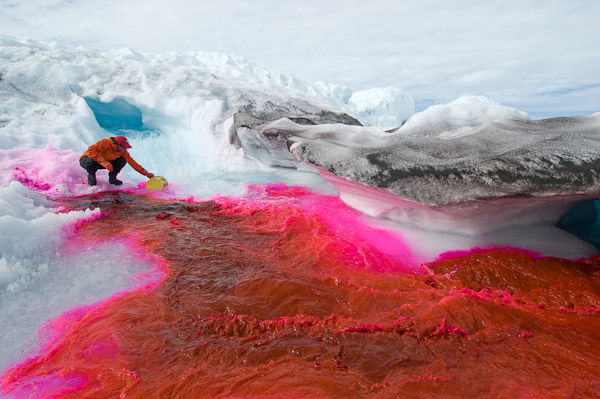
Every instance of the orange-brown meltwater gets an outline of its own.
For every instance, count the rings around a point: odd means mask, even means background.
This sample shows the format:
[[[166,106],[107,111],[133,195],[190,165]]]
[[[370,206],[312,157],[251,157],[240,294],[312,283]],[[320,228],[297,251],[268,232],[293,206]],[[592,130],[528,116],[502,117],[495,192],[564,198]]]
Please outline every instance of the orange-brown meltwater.
[[[157,285],[125,294],[80,313],[46,351],[7,371],[1,380],[4,393],[21,398],[313,398],[600,398],[600,260],[590,259],[577,262],[553,258],[537,258],[521,250],[487,249],[448,255],[417,269],[399,255],[410,257],[410,250],[385,251],[405,245],[400,237],[366,227],[340,200],[282,186],[264,186],[262,195],[253,200],[224,197],[201,203],[162,200],[120,192],[61,199],[63,206],[76,209],[100,206],[106,217],[83,224],[78,231],[78,245],[120,237],[137,240],[137,244],[163,261],[169,272]]]

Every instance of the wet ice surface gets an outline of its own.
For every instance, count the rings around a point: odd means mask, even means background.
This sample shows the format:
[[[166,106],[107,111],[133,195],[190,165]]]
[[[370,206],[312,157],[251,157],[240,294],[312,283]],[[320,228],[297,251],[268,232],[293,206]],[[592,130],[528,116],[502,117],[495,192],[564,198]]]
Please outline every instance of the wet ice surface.
[[[56,203],[14,181],[7,187],[0,187],[0,230],[2,237],[0,248],[0,325],[4,326],[0,331],[3,343],[0,347],[0,369],[4,370],[9,364],[23,359],[27,354],[36,352],[40,345],[48,345],[43,331],[37,331],[51,320],[72,309],[94,304],[119,292],[134,289],[159,279],[160,275],[142,253],[136,250],[132,251],[126,240],[95,242],[87,246],[77,245],[76,231],[82,223],[102,217],[99,209],[69,210],[58,207]]]
[[[368,145],[357,144],[352,140],[345,140],[346,135],[332,126],[328,136],[304,140],[301,132],[293,150],[302,160],[340,176],[366,185],[384,188],[408,200],[428,205],[447,205],[478,199],[518,196],[548,196],[570,194],[597,194],[599,179],[598,166],[600,115],[586,117],[559,118],[537,121],[502,120],[451,129],[447,127],[436,131],[427,125],[416,128],[407,125],[384,139],[379,136]]]
[[[100,301],[105,300],[117,293],[132,290],[157,280],[161,277],[150,261],[144,262],[144,257],[118,242],[107,242],[88,247],[83,251],[78,247],[78,253],[49,254],[43,260],[30,259],[10,264],[8,269],[19,274],[19,278],[8,285],[0,284],[0,325],[5,326],[0,332],[3,344],[0,348],[0,370],[4,371],[9,364],[21,361],[26,357],[54,343],[55,335],[61,328],[80,319]],[[58,323],[51,321],[66,312],[63,320]]]

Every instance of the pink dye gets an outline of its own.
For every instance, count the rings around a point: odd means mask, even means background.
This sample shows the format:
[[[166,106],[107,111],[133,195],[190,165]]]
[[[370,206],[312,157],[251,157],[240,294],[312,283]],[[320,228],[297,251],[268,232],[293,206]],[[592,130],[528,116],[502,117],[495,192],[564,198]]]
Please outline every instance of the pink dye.
[[[26,171],[21,168],[17,167],[14,174],[15,179],[20,182],[25,186],[33,190],[38,191],[46,191],[51,189],[52,187],[50,184],[38,179],[34,180],[30,179]],[[35,169],[32,171],[35,172]]]

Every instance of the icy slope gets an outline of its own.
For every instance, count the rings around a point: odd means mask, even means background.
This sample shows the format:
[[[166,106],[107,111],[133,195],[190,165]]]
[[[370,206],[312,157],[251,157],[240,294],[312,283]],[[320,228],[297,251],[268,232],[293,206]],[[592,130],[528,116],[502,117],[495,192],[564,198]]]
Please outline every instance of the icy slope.
[[[40,150],[48,146],[55,150],[72,151],[74,156],[82,153],[91,143],[117,133],[127,135],[134,147],[132,156],[148,170],[168,176],[193,193],[205,196],[215,193],[238,193],[237,181],[246,182],[250,174],[280,173],[256,163],[251,150],[242,149],[233,119],[235,112],[269,120],[285,117],[308,123],[333,123],[368,124],[369,120],[356,119],[357,110],[371,107],[372,96],[363,96],[347,87],[330,85],[322,82],[313,83],[301,77],[270,71],[244,58],[211,52],[167,53],[151,55],[137,53],[129,49],[101,52],[83,48],[73,48],[57,43],[45,43],[0,36],[0,150],[17,151]],[[389,98],[394,106],[386,107],[379,99],[377,111],[369,116],[401,121],[406,120],[414,110],[412,98],[397,89],[403,95]],[[5,172],[0,174],[0,184],[5,185],[15,179],[13,170],[21,165],[16,160],[28,157],[11,154],[0,157],[8,161],[2,165]],[[140,181],[142,177],[126,169],[122,174],[132,182]],[[64,182],[64,195],[78,192],[70,183]]]
[[[352,92],[350,88],[331,85],[322,82],[312,83],[301,77],[269,71],[244,58],[209,52],[167,53],[152,55],[139,54],[129,49],[101,52],[83,48],[73,48],[56,43],[43,43],[0,36],[0,125],[3,129],[0,144],[3,149],[25,146],[35,148],[50,142],[60,149],[86,146],[90,137],[105,134],[98,127],[89,106],[90,102],[107,103],[117,100],[136,108],[140,114],[145,129],[157,129],[179,124],[196,131],[205,125],[220,131],[222,123],[239,110],[262,118],[269,115],[274,106],[290,111],[289,117],[310,113],[354,114],[356,109],[366,108],[371,99]],[[406,120],[414,111],[412,98],[402,92],[401,98],[392,97],[394,115],[382,116],[389,119]],[[20,134],[20,128],[35,134],[29,135]],[[379,115],[387,108],[380,104]]]
[[[560,118],[528,122],[513,120],[501,120],[436,132],[427,128],[407,131],[403,128],[386,140],[384,145],[372,146],[345,145],[337,140],[299,141],[293,150],[301,159],[340,176],[372,186],[380,187],[409,200],[429,205],[443,205],[478,199],[526,195],[539,196],[597,193],[600,186],[598,171],[600,166],[600,114],[587,117]]]
[[[574,204],[597,196],[600,192],[599,162],[600,146],[600,115],[531,121],[526,113],[499,104],[484,97],[465,97],[446,105],[433,107],[416,114],[394,133],[385,133],[379,129],[333,124],[303,126],[286,119],[258,125],[244,132],[247,142],[257,143],[262,139],[262,158],[281,166],[294,166],[289,155],[285,164],[282,160],[287,148],[301,161],[313,167],[340,190],[342,198],[349,204],[370,215],[389,218],[434,230],[457,231],[471,234],[514,225],[553,224]]]

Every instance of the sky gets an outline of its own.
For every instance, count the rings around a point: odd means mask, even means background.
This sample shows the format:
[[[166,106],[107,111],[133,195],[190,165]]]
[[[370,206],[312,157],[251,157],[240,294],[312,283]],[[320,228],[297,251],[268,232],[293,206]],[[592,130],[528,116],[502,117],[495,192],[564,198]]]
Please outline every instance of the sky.
[[[402,88],[414,98],[417,112],[435,104],[444,104],[464,95],[484,95],[503,104],[528,112],[535,118],[558,116],[585,115],[600,111],[600,52],[598,42],[600,35],[600,1],[594,0],[368,0],[253,0],[168,0],[0,0],[0,35],[43,41],[58,41],[70,45],[106,50],[128,47],[141,53],[157,53],[169,51],[216,51],[227,54],[243,56],[271,70],[299,75],[310,80],[349,86],[353,90],[391,86]]]

